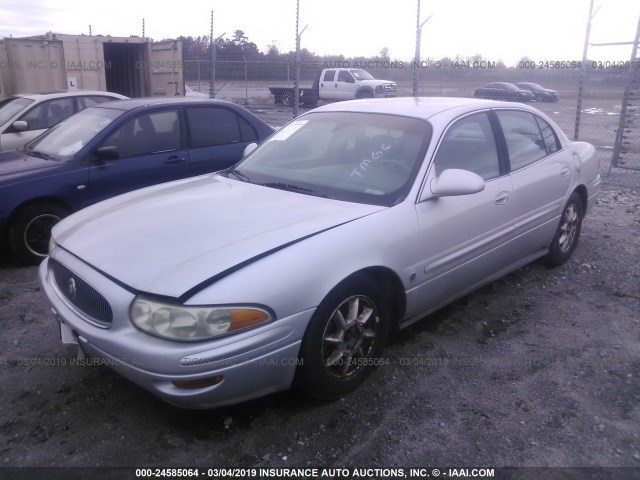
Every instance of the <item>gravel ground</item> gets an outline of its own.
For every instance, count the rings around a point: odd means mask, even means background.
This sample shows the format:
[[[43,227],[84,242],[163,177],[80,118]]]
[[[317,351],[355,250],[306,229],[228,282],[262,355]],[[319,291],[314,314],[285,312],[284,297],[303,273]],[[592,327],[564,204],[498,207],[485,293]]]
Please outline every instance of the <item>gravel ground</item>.
[[[59,343],[59,332],[42,299],[35,269],[18,267],[3,253],[0,272],[0,466],[99,466],[322,467],[509,466],[640,467],[640,173],[616,171],[605,179],[603,194],[584,224],[579,246],[568,264],[551,270],[538,261],[472,294],[393,337],[387,350],[387,360],[360,389],[342,400],[327,403],[311,401],[289,391],[232,407],[207,411],[187,411],[171,407],[101,365],[70,365],[76,351]],[[0,468],[0,478],[9,478],[8,470]],[[638,479],[639,469],[625,471]]]

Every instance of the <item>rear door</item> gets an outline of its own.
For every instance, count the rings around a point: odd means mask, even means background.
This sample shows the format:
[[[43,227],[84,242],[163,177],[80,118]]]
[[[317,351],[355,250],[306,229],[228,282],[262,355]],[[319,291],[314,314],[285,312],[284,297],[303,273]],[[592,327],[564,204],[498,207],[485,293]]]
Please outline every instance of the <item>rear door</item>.
[[[564,151],[553,128],[543,118],[526,111],[505,109],[494,111],[504,134],[511,172],[510,175],[514,189],[513,204],[515,217],[515,233],[520,251],[531,252],[548,247],[556,230],[560,215],[571,184],[571,165],[572,157],[569,152]]]
[[[237,163],[242,157],[244,147],[250,143],[258,141],[258,136],[254,128],[240,115],[232,109],[221,106],[194,106],[185,108],[188,129],[190,166],[190,175],[196,175],[221,170]]]
[[[116,160],[98,161],[92,152],[89,187],[91,199],[97,201],[136,189],[189,176],[189,154],[183,143],[179,107],[142,113],[121,123],[98,147],[115,147],[120,155]]]
[[[337,91],[335,79],[337,72],[335,69],[328,69],[330,70],[325,70],[320,79],[319,84],[319,95],[321,99],[328,100],[335,100],[339,99]]]

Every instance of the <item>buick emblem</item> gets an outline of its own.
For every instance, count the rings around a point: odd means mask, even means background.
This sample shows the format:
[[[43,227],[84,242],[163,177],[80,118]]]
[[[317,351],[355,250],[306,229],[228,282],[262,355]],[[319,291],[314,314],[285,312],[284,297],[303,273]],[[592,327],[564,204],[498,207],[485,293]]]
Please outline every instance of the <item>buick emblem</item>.
[[[72,277],[68,279],[67,286],[67,290],[69,298],[73,301],[76,299],[77,291],[77,287],[75,279]]]

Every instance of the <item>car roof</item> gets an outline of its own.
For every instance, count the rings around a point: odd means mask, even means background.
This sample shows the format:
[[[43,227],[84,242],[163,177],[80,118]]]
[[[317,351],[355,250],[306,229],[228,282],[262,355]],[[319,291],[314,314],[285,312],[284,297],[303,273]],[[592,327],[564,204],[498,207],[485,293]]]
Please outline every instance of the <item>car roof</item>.
[[[478,110],[501,107],[512,108],[521,108],[526,106],[511,102],[470,98],[448,97],[397,97],[395,98],[373,99],[361,99],[334,103],[317,108],[313,112],[327,112],[331,111],[338,112],[353,112],[391,114],[426,119],[447,111],[453,111],[457,114]]]
[[[26,98],[39,101],[43,100],[73,96],[84,96],[88,95],[105,96],[111,96],[115,98],[120,98],[124,99],[128,97],[116,93],[104,91],[84,90],[74,90],[70,91],[62,90],[57,91],[53,91],[33,93],[18,93],[12,97],[17,97]]]
[[[148,97],[144,98],[140,98],[119,100],[115,102],[106,102],[90,108],[105,108],[118,109],[124,111],[128,111],[144,107],[162,105],[174,105],[178,106],[183,105],[225,105],[239,108],[236,104],[227,101],[215,99],[199,97]]]

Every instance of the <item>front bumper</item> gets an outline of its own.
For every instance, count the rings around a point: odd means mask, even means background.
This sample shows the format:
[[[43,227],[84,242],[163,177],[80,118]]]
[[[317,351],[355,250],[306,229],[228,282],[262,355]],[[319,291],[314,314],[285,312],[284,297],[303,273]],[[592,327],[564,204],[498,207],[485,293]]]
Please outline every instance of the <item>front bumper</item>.
[[[257,328],[212,340],[189,342],[172,341],[154,337],[139,330],[129,321],[129,309],[135,294],[118,285],[83,262],[58,247],[52,252],[52,256],[103,295],[113,309],[113,322],[108,328],[95,323],[66,299],[56,283],[50,267],[50,258],[45,259],[39,267],[39,274],[42,290],[54,316],[75,339],[84,353],[97,359],[123,376],[171,404],[186,408],[211,408],[239,402],[289,388],[294,377],[301,340],[314,309],[308,310]],[[220,383],[200,388],[181,388],[175,382],[204,380],[222,376]]]

